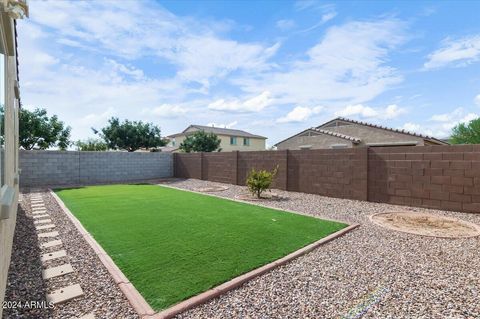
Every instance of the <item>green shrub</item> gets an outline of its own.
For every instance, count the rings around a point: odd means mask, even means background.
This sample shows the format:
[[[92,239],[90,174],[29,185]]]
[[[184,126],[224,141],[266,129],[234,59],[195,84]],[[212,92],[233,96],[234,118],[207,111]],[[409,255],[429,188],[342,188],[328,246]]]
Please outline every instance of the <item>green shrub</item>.
[[[278,164],[274,170],[270,171],[264,170],[258,170],[258,171],[253,168],[249,173],[246,183],[250,192],[252,193],[252,195],[258,197],[256,198],[261,198],[261,194],[266,190],[270,189],[271,184],[276,175],[278,171]]]

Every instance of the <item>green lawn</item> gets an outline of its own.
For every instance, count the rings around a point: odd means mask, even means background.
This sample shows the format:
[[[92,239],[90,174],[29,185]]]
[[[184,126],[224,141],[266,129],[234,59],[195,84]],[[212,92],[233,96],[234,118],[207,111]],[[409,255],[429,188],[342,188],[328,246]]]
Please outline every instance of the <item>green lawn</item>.
[[[56,192],[73,213],[106,251],[152,307],[158,311],[211,288],[242,274],[288,254],[346,226],[343,224],[232,201],[154,185],[110,185],[58,190]]]

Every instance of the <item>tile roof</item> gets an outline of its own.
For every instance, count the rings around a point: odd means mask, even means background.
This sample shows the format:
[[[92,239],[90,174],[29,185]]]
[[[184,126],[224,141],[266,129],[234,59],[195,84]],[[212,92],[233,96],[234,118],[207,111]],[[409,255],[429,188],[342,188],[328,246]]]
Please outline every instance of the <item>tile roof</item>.
[[[339,133],[313,127],[309,129],[320,133],[325,134],[332,136],[337,137],[344,139],[349,140],[356,144],[361,142],[361,139],[356,137],[354,137]]]
[[[396,129],[383,126],[365,122],[350,119],[342,117],[338,117],[325,123],[317,127],[318,128],[320,129],[325,126],[325,125],[338,120],[351,123],[358,124],[370,127],[381,129],[398,133],[400,133],[432,140],[436,141],[443,144],[448,144],[448,143],[436,138],[429,136],[413,132],[408,131],[403,129]]]

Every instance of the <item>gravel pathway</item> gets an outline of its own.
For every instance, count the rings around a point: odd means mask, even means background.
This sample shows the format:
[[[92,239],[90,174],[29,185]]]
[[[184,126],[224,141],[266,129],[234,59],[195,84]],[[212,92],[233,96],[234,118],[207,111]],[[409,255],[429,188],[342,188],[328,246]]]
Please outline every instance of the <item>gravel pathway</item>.
[[[23,200],[18,213],[14,241],[13,254],[9,272],[5,301],[45,301],[45,295],[53,290],[76,283],[80,284],[85,296],[55,306],[53,309],[4,309],[3,318],[77,318],[89,313],[94,313],[96,318],[139,318],[96,255],[47,191],[41,193],[51,220],[57,226],[54,230],[59,232],[59,236],[55,238],[37,238],[30,209],[29,193],[23,194]],[[68,256],[45,262],[47,267],[55,267],[69,262],[72,266],[75,272],[43,281],[41,272],[42,268],[39,255],[61,249],[66,250]],[[39,248],[41,243],[47,242],[55,239],[61,239],[64,245],[47,248]]]
[[[261,201],[262,205],[298,211],[305,214],[362,224],[359,228],[287,264],[201,306],[181,314],[177,318],[406,318],[480,318],[480,238],[458,239],[444,239],[418,236],[389,230],[372,224],[367,216],[377,212],[407,210],[437,214],[459,218],[480,224],[480,215],[458,213],[330,198],[308,194],[280,191],[275,192],[288,199],[279,201],[269,200]],[[67,318],[94,311],[97,318],[136,318],[135,314],[100,262],[51,197],[44,192],[44,199],[69,256],[69,260],[76,271],[72,279],[80,283],[85,293],[84,298],[35,315],[25,313],[4,312],[4,318],[15,318],[19,316],[41,318]],[[19,210],[18,221],[6,300],[22,299],[37,300],[53,287],[54,283],[41,281],[39,256],[44,250],[37,249],[38,245],[33,224],[28,211]],[[172,186],[193,190],[201,187],[228,186],[227,190],[211,194],[232,198],[245,191],[245,187],[195,180],[174,180],[167,183]],[[28,201],[28,193],[23,197]]]
[[[365,318],[480,318],[480,237],[465,239],[444,239],[418,236],[389,230],[372,224],[367,216],[377,212],[410,210],[456,217],[480,224],[480,215],[458,213],[331,198],[308,194],[280,191],[275,191],[289,199],[281,201],[262,201],[263,205],[293,210],[307,214],[361,224],[360,228],[313,251],[210,302],[178,316],[180,318],[356,318]],[[196,180],[174,181],[169,185],[190,190],[222,184]],[[245,187],[227,185],[230,189],[212,194],[232,198],[240,192],[245,192]]]

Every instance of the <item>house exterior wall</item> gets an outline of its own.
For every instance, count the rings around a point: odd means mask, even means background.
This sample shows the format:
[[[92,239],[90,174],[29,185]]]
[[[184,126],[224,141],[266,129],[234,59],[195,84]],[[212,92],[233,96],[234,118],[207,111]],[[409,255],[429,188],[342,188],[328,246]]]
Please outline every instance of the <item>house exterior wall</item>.
[[[368,143],[400,142],[409,142],[416,141],[418,146],[424,146],[424,139],[420,137],[404,134],[382,129],[356,124],[350,124],[348,125],[344,125],[333,127],[328,127],[328,130],[350,136],[359,138],[363,141],[356,146],[364,146]]]
[[[237,145],[230,145],[230,136],[224,135],[217,135],[221,142],[220,144],[221,152],[238,151],[256,151],[265,150],[266,146],[265,139],[255,138],[249,137],[250,145],[248,146],[243,145],[243,137],[237,137]],[[169,142],[168,146],[174,146],[178,147],[185,139],[187,135],[179,135],[174,138],[175,145],[173,145],[173,139]]]
[[[312,132],[306,132],[306,134],[299,136],[295,136],[282,142],[277,144],[277,150],[300,150],[302,145],[312,145],[311,149],[330,149],[332,145],[337,144],[345,144],[348,148],[352,148],[353,144],[351,141],[341,138],[320,133],[316,134]]]
[[[0,146],[1,155],[0,158],[0,175],[1,187],[0,194],[2,201],[2,208],[0,211],[0,303],[4,300],[8,273],[12,251],[12,247],[17,215],[19,188],[18,182],[19,178],[18,159],[18,120],[20,101],[17,73],[16,40],[14,20],[5,12],[3,5],[0,5],[0,57],[1,61],[0,74],[1,78],[0,95],[0,103],[4,105],[4,123],[0,123],[4,127],[3,142]],[[0,318],[4,309],[0,306]],[[7,196],[12,193],[14,196]]]

